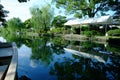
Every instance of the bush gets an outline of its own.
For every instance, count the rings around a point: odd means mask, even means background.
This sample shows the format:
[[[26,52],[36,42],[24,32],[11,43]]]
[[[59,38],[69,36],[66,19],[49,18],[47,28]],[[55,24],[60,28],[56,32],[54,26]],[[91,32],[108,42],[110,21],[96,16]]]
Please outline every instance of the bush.
[[[83,34],[89,37],[97,35],[100,35],[100,32],[93,30],[89,31],[83,31]]]
[[[3,35],[5,35],[9,33],[7,29],[7,28],[2,27],[1,29],[0,27],[0,33]]]
[[[64,32],[64,28],[55,28],[51,30],[50,29],[50,33],[61,34]]]
[[[110,30],[107,32],[108,36],[120,36],[120,29],[116,29],[114,30]]]

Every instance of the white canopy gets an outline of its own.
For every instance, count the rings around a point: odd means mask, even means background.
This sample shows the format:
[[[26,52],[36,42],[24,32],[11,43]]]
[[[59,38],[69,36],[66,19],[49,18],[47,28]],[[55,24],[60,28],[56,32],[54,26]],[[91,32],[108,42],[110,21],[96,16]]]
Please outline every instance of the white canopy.
[[[68,26],[76,25],[80,25],[80,21],[81,23],[80,19],[73,19],[75,20],[70,20],[65,23],[64,25],[70,25]]]
[[[76,19],[67,21],[64,25],[70,25],[68,26],[76,25],[80,25],[93,24],[112,24],[113,22],[112,18],[109,16],[100,16],[102,17],[92,18],[80,19]]]

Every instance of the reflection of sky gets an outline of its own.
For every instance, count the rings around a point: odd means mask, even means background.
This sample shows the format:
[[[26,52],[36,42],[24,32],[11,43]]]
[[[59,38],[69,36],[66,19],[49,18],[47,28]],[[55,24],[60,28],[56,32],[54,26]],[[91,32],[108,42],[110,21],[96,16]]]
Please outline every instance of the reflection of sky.
[[[0,37],[0,42],[6,42],[6,40],[2,37]]]
[[[99,65],[101,67],[101,71],[103,66],[104,69],[103,65],[100,64],[100,65],[99,64],[95,65],[96,64],[93,64],[98,62],[98,64],[101,60],[101,59],[98,54],[98,56],[91,56],[91,54],[84,54],[82,53],[80,57],[76,58],[72,55],[76,55],[75,54],[71,54],[71,51],[69,50],[65,50],[65,53],[57,54],[55,53],[51,54],[52,58],[50,62],[50,64],[46,65],[45,65],[43,61],[39,59],[35,60],[37,59],[30,59],[32,52],[31,48],[28,47],[24,45],[23,45],[19,48],[18,53],[19,51],[18,57],[19,55],[18,60],[18,77],[20,77],[24,75],[28,77],[33,80],[57,80],[57,76],[55,75],[50,75],[50,71],[52,67],[54,70],[55,66],[54,68],[55,63],[61,63],[59,64],[63,63],[61,64],[65,63],[70,62],[70,64],[73,64],[75,62],[81,63],[80,60],[81,57],[84,57],[85,59],[87,58],[91,58],[90,65],[89,65],[90,67],[95,69],[98,68]],[[105,63],[105,66],[109,64],[110,65],[112,65],[113,64],[110,58],[108,56],[110,55],[107,55],[106,59],[107,57],[107,59]],[[86,62],[85,64],[81,64],[82,66],[82,70],[85,71],[86,71],[88,65],[87,64]],[[107,77],[110,77],[111,79],[111,73],[106,71]],[[47,44],[48,47],[51,44]],[[88,74],[89,76],[89,71]],[[64,67],[63,65],[62,67]],[[112,79],[114,79],[113,77]]]
[[[87,53],[76,51],[71,49],[63,48],[66,50],[72,53],[73,54],[77,55],[81,57],[89,58],[93,60],[93,61],[97,61],[105,63],[105,60],[98,56]]]
[[[29,70],[26,70],[30,68],[29,63],[30,63],[29,58],[31,54],[31,49],[24,45],[22,45],[18,50],[18,73],[19,71],[18,75],[21,76],[25,74],[29,73]]]
[[[70,59],[74,59],[72,55],[67,51],[66,50],[64,54],[58,54],[60,55],[54,54],[53,55],[54,60],[52,61],[57,62],[59,61],[60,62],[65,62],[65,60]]]
[[[24,45],[22,45],[19,49],[18,51],[19,53],[20,58],[25,57],[29,57],[31,53],[31,49],[28,47]]]
[[[23,45],[19,48],[18,53],[19,53],[18,56],[19,56],[18,61],[18,77],[20,77],[24,75],[32,79],[33,80],[55,80],[57,79],[56,76],[53,76],[49,74],[51,66],[52,67],[54,67],[55,62],[65,62],[70,59],[74,60],[72,59],[74,59],[72,55],[73,54],[71,54],[67,51],[65,51],[65,53],[57,55],[55,52],[53,55],[53,59],[49,65],[45,65],[42,61],[41,63],[41,60],[31,60],[30,57],[32,53],[31,48],[28,47],[24,45]]]
[[[50,70],[50,68],[49,67],[42,64],[41,64],[39,60],[31,60],[30,58],[32,53],[31,48],[28,47],[24,45],[23,45],[19,48],[18,53],[18,57],[19,55],[18,60],[18,77],[20,77],[24,75],[32,79],[33,80],[52,80],[56,77],[54,76],[50,76],[49,72]]]

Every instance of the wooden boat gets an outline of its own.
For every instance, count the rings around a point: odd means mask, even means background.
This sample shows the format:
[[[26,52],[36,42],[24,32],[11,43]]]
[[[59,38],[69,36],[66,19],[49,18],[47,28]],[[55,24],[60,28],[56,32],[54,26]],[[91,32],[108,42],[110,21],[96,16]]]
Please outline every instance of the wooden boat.
[[[15,43],[0,43],[0,80],[15,80],[17,67],[18,59],[18,55],[17,48]]]

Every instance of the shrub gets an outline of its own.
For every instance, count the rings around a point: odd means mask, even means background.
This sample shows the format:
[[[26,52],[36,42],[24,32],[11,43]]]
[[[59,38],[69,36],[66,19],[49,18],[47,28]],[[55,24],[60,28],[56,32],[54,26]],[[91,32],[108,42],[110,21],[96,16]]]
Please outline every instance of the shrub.
[[[120,29],[116,29],[114,30],[110,30],[107,32],[109,36],[120,36]]]
[[[89,37],[97,35],[100,35],[100,32],[93,30],[89,31],[83,31],[83,34]]]
[[[64,32],[64,28],[55,28],[51,30],[50,29],[50,33],[61,34]]]

